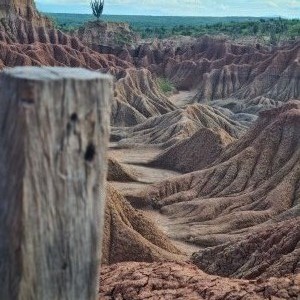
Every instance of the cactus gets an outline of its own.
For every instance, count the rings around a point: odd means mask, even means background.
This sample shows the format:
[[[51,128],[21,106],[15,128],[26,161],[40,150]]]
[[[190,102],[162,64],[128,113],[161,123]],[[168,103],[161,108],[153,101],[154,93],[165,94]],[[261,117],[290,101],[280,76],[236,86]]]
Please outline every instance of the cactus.
[[[98,20],[99,20],[103,12],[104,4],[104,0],[91,0],[90,5],[92,9],[93,14],[97,19]]]

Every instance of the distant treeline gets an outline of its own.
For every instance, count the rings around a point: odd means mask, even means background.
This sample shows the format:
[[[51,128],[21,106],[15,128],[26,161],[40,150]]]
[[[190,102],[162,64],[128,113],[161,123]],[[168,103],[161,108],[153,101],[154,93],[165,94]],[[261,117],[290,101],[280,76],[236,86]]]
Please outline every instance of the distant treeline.
[[[193,27],[201,25],[210,25],[218,23],[240,22],[255,21],[259,20],[259,18],[251,17],[191,17],[161,16],[119,15],[104,15],[100,18],[104,21],[109,22],[124,22],[129,24],[134,30],[142,32],[149,28],[153,29],[162,27],[171,28],[182,25],[185,26],[191,26]],[[54,13],[47,13],[45,14],[55,20],[59,27],[70,30],[71,29],[75,29],[81,26],[85,23],[96,19],[90,14],[76,14]]]
[[[179,35],[198,37],[204,35],[225,35],[235,39],[245,37],[257,37],[262,42],[273,44],[278,44],[278,42],[286,40],[294,40],[300,37],[300,19],[295,19],[291,20],[279,18],[273,18],[269,19],[261,19],[253,21],[248,21],[238,22],[234,21],[226,22],[219,22],[215,24],[190,26],[182,25],[173,26],[173,27],[164,26],[152,28],[153,27],[142,28],[136,28],[136,32],[137,30],[143,38],[148,38],[152,37],[163,38]]]
[[[204,35],[225,35],[235,39],[246,37],[255,37],[261,42],[273,44],[278,44],[278,42],[286,40],[294,40],[300,37],[300,19],[266,18],[242,17],[171,17],[149,16],[102,15],[102,20],[108,22],[124,22],[129,24],[132,30],[138,33],[143,38],[165,38],[180,35],[198,37]],[[94,20],[91,15],[77,14],[53,14],[46,14],[51,17],[56,23],[58,28],[67,31],[73,30],[81,26],[86,22]]]

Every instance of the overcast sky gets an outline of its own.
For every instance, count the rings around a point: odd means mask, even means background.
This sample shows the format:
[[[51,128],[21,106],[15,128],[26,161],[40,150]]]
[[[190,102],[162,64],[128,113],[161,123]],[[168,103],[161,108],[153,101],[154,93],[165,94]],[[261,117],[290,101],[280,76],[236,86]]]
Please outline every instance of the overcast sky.
[[[105,0],[105,5],[104,14],[143,15],[163,15],[186,16],[279,16],[293,18],[300,18],[300,0],[168,0]],[[36,0],[37,6],[41,11],[48,12],[81,13],[90,13],[89,4],[91,0]]]

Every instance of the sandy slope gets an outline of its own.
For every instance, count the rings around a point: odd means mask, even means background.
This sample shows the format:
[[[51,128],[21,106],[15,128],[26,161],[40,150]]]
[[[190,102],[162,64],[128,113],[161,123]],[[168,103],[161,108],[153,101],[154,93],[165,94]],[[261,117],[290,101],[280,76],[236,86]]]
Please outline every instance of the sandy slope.
[[[143,202],[143,199],[140,195],[147,185],[160,182],[165,179],[180,175],[180,173],[164,169],[154,168],[143,165],[150,161],[163,150],[157,147],[148,147],[138,148],[122,149],[114,148],[113,143],[109,150],[110,156],[117,157],[119,162],[129,167],[139,179],[135,182],[127,182],[113,181],[111,183],[121,194],[127,198],[134,207],[142,208],[144,214],[157,225],[159,229],[163,231],[167,235],[169,235],[169,227],[171,223],[169,218],[151,208],[147,203]],[[201,249],[200,247],[181,241],[174,239],[172,241],[181,251],[189,255],[189,256],[196,251]]]

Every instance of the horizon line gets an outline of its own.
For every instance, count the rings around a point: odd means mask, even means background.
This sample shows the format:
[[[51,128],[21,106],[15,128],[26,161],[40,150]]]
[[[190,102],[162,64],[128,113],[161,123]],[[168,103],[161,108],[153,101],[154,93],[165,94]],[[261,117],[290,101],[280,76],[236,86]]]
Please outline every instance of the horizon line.
[[[200,18],[273,18],[292,19],[300,19],[300,17],[287,17],[279,15],[267,16],[251,16],[235,15],[229,16],[231,15],[225,16],[204,16],[206,15],[201,16],[185,15],[186,16],[180,15],[152,15],[132,14],[104,14],[101,16],[132,16],[151,17],[175,17],[179,18],[183,17]],[[47,11],[39,10],[39,12],[49,14],[61,14],[80,15],[89,15],[93,16],[93,14],[91,13],[75,13],[69,12],[71,13],[59,12],[51,12]]]

